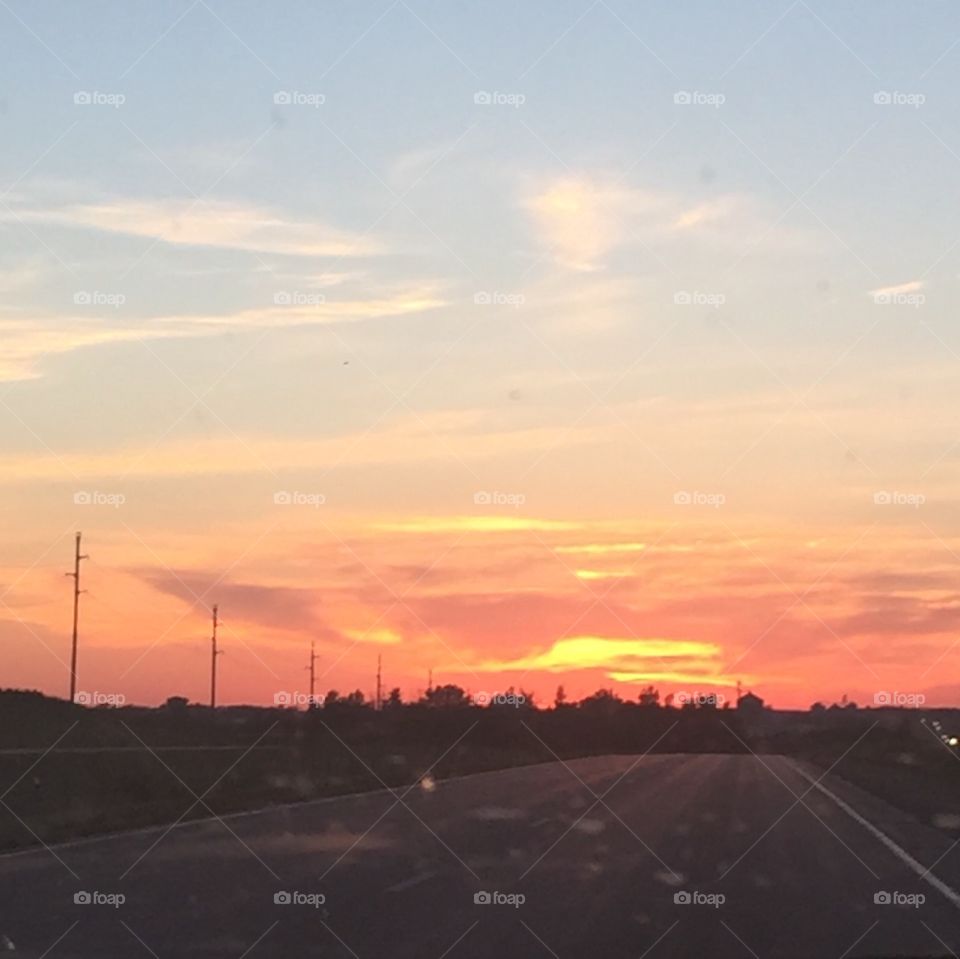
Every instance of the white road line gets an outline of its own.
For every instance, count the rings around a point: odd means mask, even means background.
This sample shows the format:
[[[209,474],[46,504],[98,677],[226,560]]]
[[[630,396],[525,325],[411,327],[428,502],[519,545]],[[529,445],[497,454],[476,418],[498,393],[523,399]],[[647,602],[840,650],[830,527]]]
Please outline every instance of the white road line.
[[[395,885],[388,887],[386,891],[391,892],[401,892],[434,878],[440,874],[435,870],[430,870],[397,883]]]
[[[899,845],[842,799],[835,794],[793,760],[788,760],[789,765],[815,788],[832,800],[835,804],[869,832],[920,878],[936,889],[956,907],[960,909],[960,894],[933,874]]]

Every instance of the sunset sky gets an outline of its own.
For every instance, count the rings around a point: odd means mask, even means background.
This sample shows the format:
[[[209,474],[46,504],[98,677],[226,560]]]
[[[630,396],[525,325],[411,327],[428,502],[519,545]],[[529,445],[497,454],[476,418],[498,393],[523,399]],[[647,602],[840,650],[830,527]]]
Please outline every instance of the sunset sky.
[[[203,702],[209,686],[209,606],[221,606],[221,701],[271,703],[276,692],[305,690],[309,643],[316,640],[318,688],[371,692],[378,654],[386,683],[416,697],[433,677],[478,692],[521,686],[548,703],[561,683],[573,699],[606,685],[631,698],[651,681],[663,692],[732,691],[737,680],[780,707],[902,690],[945,705],[960,698],[960,341],[955,308],[960,280],[960,25],[941,4],[782,2],[635,4],[614,0],[474,4],[418,0],[318,4],[169,0],[143,5],[10,0],[0,3],[0,399],[0,685],[68,694],[73,533],[85,535],[79,688],[152,704],[178,693]]]

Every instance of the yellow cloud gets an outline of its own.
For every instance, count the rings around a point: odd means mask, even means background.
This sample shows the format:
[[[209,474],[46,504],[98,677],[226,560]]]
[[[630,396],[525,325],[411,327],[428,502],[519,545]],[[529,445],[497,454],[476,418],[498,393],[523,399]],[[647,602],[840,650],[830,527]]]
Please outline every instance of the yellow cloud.
[[[580,669],[604,668],[623,672],[640,668],[642,663],[650,660],[659,661],[679,659],[702,665],[720,655],[720,647],[715,644],[682,639],[660,638],[643,638],[633,639],[590,636],[580,636],[557,640],[552,647],[544,652],[508,661],[488,661],[476,666],[477,670],[494,672],[508,670],[542,670],[558,672]]]
[[[627,570],[603,571],[599,570],[579,569],[574,573],[578,579],[587,580],[600,580],[614,578],[623,578],[631,576],[633,571]]]
[[[394,630],[387,628],[378,628],[369,630],[347,630],[346,635],[350,638],[359,643],[365,642],[369,643],[387,645],[395,645],[399,644],[403,641],[403,637]]]
[[[647,544],[639,542],[626,542],[622,543],[590,544],[557,546],[555,552],[565,554],[578,554],[601,555],[615,553],[624,553],[639,552],[647,549]]]

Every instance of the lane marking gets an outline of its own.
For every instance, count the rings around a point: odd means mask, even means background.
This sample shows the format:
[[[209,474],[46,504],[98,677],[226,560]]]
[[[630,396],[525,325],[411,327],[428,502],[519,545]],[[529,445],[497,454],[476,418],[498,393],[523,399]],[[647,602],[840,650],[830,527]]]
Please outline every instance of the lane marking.
[[[416,875],[387,888],[386,892],[401,892],[437,877],[440,873],[436,870],[428,870],[426,872]]]
[[[788,760],[789,765],[815,788],[834,802],[837,806],[868,831],[904,864],[909,868],[921,879],[937,890],[955,906],[960,910],[960,894],[933,874],[892,839],[800,766],[793,760]]]

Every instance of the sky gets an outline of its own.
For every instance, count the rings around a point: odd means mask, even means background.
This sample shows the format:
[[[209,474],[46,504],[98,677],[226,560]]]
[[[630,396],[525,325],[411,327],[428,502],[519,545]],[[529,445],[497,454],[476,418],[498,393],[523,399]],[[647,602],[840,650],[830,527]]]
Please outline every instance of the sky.
[[[432,677],[483,694],[520,686],[548,704],[561,683],[572,699],[606,686],[631,699],[652,682],[664,694],[734,696],[737,681],[780,707],[902,694],[951,705],[960,699],[960,433],[956,302],[960,253],[960,24],[947,3],[819,2],[630,4],[617,0],[530,0],[522,4],[387,0],[316,4],[167,0],[146,4],[0,1],[0,685],[68,694],[73,536],[84,531],[78,689],[141,704],[208,696],[210,606],[221,608],[220,702],[266,703],[306,691],[310,642],[317,648],[317,690],[372,690],[378,656],[386,685],[417,697]]]

